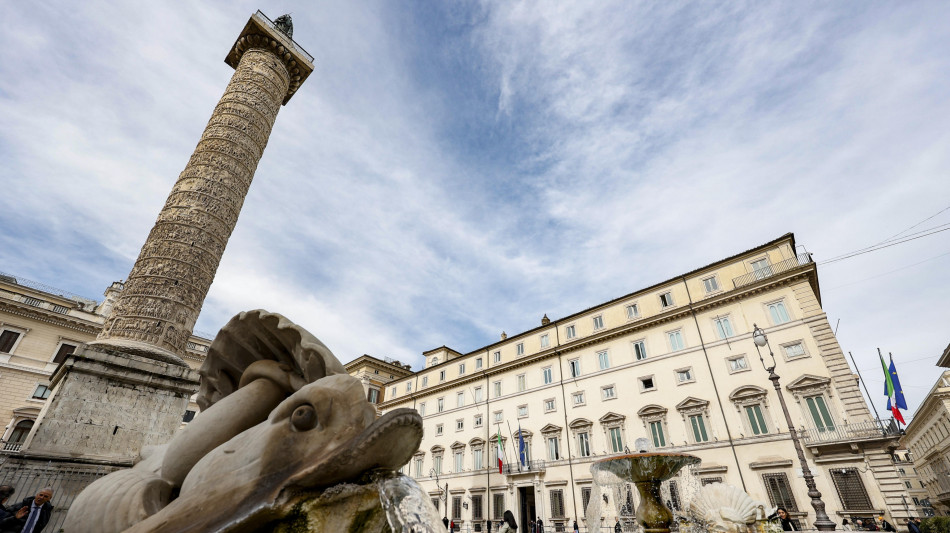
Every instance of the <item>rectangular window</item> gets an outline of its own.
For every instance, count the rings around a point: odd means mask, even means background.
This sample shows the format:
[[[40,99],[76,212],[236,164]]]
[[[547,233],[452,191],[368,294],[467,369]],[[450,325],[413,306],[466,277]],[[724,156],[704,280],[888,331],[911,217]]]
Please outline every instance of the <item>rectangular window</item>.
[[[605,351],[601,351],[597,353],[600,367],[601,371],[602,370],[608,369],[610,366],[608,353],[605,349]]]
[[[624,451],[622,436],[621,431],[619,427],[613,427],[615,428],[610,428],[608,432],[610,440],[612,451],[615,453],[619,453]]]
[[[419,406],[418,410],[420,414],[420,416],[425,416],[426,412],[426,404],[427,403],[423,402],[419,404]]]
[[[479,470],[484,468],[484,452],[482,448],[477,449],[473,450],[473,466],[474,470]]]
[[[516,355],[520,356],[525,354],[524,347],[524,343],[522,342],[523,343],[518,343],[516,346]]]
[[[572,339],[576,337],[576,330],[574,325],[570,325],[565,328],[566,336],[567,339]]]
[[[544,401],[544,404],[545,412],[552,412],[556,410],[556,401],[553,399],[549,399]]]
[[[694,438],[694,442],[699,443],[708,441],[708,437],[704,423],[704,419],[702,415],[693,415],[688,417]]]
[[[586,515],[587,508],[590,501],[591,495],[591,487],[585,487],[581,489],[582,495],[582,505],[583,511]]]
[[[553,489],[548,493],[550,494],[551,510],[551,517],[557,519],[562,519],[565,515],[564,498],[563,489]]]
[[[663,430],[662,421],[649,422],[654,447],[665,447],[666,444]]]
[[[544,334],[540,336],[540,345],[542,349],[547,348],[549,345],[549,336],[548,334]]]
[[[792,359],[805,356],[806,354],[803,344],[800,342],[792,344],[783,346],[785,353],[787,359]]]
[[[673,299],[671,292],[666,292],[659,295],[662,309],[663,308],[671,307],[674,304]]]
[[[493,353],[494,363],[500,363],[501,361],[501,352],[499,351],[497,351]]]
[[[69,310],[67,307],[59,305],[54,304],[52,308],[53,312],[54,312],[62,314],[67,314]]]
[[[634,303],[635,304],[630,304],[626,306],[625,311],[626,309],[626,316],[628,320],[634,319],[639,317],[640,313],[639,311],[638,304]]]
[[[912,488],[912,483],[909,481],[904,481],[906,488]]]
[[[27,296],[23,297],[23,302],[28,305],[36,307],[42,307],[43,301],[39,299]]]
[[[553,382],[552,369],[551,367],[547,367],[542,369],[543,380],[544,384],[549,384]]]
[[[670,345],[671,351],[676,351],[684,349],[684,343],[682,335],[681,330],[678,330],[667,333]]]
[[[444,398],[438,398],[437,402],[438,412],[443,412],[444,410]]]
[[[616,391],[614,385],[609,385],[611,386],[606,386],[602,388],[602,398],[605,400],[610,400],[616,398]]]
[[[475,369],[477,370],[482,368],[483,366],[483,361],[481,357],[475,359]]]
[[[391,392],[390,396],[391,398],[395,398],[397,394],[397,387],[393,386],[395,387],[391,387]]]
[[[440,382],[445,381],[446,377],[445,370],[441,370],[439,373],[439,378]]]
[[[745,356],[739,356],[728,359],[729,367],[731,372],[746,370],[748,366]]]
[[[466,367],[465,363],[461,363],[458,368],[459,370],[459,375],[464,375],[466,371]]]
[[[442,435],[443,433],[443,424],[437,424],[436,427],[436,435]]]
[[[428,376],[423,376],[422,381],[422,387],[424,388],[428,386]]]
[[[790,318],[788,314],[783,301],[781,301],[768,304],[768,309],[773,325],[777,325],[789,322]]]
[[[485,517],[483,515],[482,496],[480,495],[471,495],[472,509],[472,520],[481,520]]]
[[[714,321],[714,326],[716,330],[717,335],[719,339],[725,339],[734,335],[734,333],[730,321],[728,317],[717,317]]]
[[[793,512],[798,511],[796,502],[787,477],[785,473],[773,473],[769,474],[763,474],[763,480],[765,484],[770,502],[774,506],[782,507]]]
[[[412,384],[411,382],[407,382],[406,385],[406,392],[409,393],[412,391]]]
[[[677,380],[680,383],[685,383],[692,382],[693,378],[691,368],[676,370]]]
[[[51,392],[47,385],[38,384],[32,395],[32,399],[37,399],[44,400],[48,398]]]
[[[589,434],[586,432],[581,432],[577,434],[578,444],[578,449],[580,457],[589,457],[591,454],[590,447]]]
[[[593,317],[593,326],[594,330],[599,330],[604,328],[604,324],[603,317],[600,315]]]
[[[559,448],[559,439],[556,437],[549,437],[547,441],[548,459],[554,461],[560,459]]]
[[[21,334],[17,332],[10,330],[4,330],[0,335],[0,353],[10,353]]]
[[[528,415],[528,406],[526,405],[520,405],[522,406],[518,406],[518,417],[520,418],[529,416]]]
[[[643,340],[641,340],[632,342],[632,346],[635,358],[638,361],[643,360],[647,358],[647,353],[645,348],[645,344]]]
[[[525,374],[521,374],[516,376],[517,382],[517,390],[520,392],[526,390],[526,376]]]
[[[576,378],[580,376],[581,372],[580,373],[579,359],[574,359],[569,361],[570,372],[572,378]]]
[[[669,480],[670,500],[670,505],[673,510],[680,510],[680,505],[679,492],[677,484],[675,480]]]
[[[756,404],[757,405],[746,406],[745,410],[749,421],[750,427],[754,435],[768,434],[769,431],[764,419],[760,405]]]
[[[457,394],[457,407],[464,407],[465,403],[465,401],[464,392],[460,392],[458,393]]]
[[[475,388],[474,389],[474,401],[477,403],[482,401],[482,389],[481,387],[477,387]]]
[[[655,390],[655,384],[653,379],[651,375],[651,377],[639,378],[641,389],[643,391]]]
[[[503,418],[503,412],[501,411],[497,411],[495,412],[494,413],[494,419],[495,423],[499,423],[502,422]]]
[[[464,430],[464,422],[462,419],[458,419],[456,422],[456,430],[459,431]]]
[[[751,263],[753,270],[756,279],[762,279],[767,277],[771,275],[771,269],[767,257],[762,259],[758,260]]]
[[[584,392],[582,391],[583,392],[572,393],[573,403],[575,406],[582,405],[585,403]]]
[[[504,515],[505,507],[505,499],[503,493],[496,493],[492,495],[493,497],[493,504],[492,508],[493,512],[493,519],[498,520],[502,519]]]
[[[479,428],[477,427],[482,427],[483,423],[483,415],[479,414],[478,414],[474,416],[474,427]]]
[[[414,459],[415,473],[415,478],[422,478],[423,461],[423,457],[418,457]]]
[[[377,404],[379,401],[379,390],[377,389],[372,389],[372,388],[368,390],[368,396],[367,398],[369,402],[373,404]]]
[[[52,361],[57,364],[61,363],[68,355],[72,354],[76,350],[77,346],[72,344],[62,343],[58,349]]]
[[[454,496],[452,499],[452,516],[453,520],[461,520],[461,506],[462,496]]]
[[[718,291],[720,288],[717,278],[714,276],[702,279],[706,293],[712,293]]]
[[[493,393],[496,398],[501,396],[502,394],[502,382],[500,381],[495,381],[497,382],[493,382]]]
[[[455,467],[454,472],[458,473],[463,471],[463,451],[457,451],[454,453]]]
[[[819,432],[831,431],[835,431],[835,426],[824,399],[822,396],[805,397],[808,408],[816,427]]]

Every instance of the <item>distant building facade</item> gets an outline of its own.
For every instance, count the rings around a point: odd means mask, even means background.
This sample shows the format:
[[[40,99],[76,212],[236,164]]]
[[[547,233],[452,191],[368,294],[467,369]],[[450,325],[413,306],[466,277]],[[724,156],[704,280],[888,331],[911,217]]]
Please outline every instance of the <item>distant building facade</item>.
[[[361,380],[366,394],[367,400],[377,406],[385,400],[386,385],[395,380],[400,380],[412,374],[411,366],[388,358],[382,360],[368,355],[363,355],[344,365],[344,367],[350,375]]]
[[[938,379],[917,410],[913,419],[906,427],[902,443],[911,452],[916,472],[926,487],[928,501],[939,515],[950,515],[950,370],[945,370]]]
[[[694,471],[702,484],[724,482],[743,488],[755,498],[787,507],[795,519],[810,525],[815,519],[781,407],[751,338],[754,323],[767,331],[785,397],[828,512],[834,521],[883,514],[900,521],[910,514],[903,505],[908,493],[892,457],[899,438],[872,417],[822,309],[816,265],[807,254],[798,255],[792,233],[769,243],[558,320],[543,319],[540,326],[465,354],[444,347],[426,352],[424,369],[387,384],[381,412],[403,407],[415,408],[423,416],[425,435],[420,449],[403,471],[418,480],[445,516],[476,531],[485,531],[486,519],[499,520],[507,508],[524,524],[537,517],[557,531],[569,530],[575,520],[584,528],[584,512],[591,493],[590,463],[635,448],[635,439],[646,438],[656,450],[693,453],[703,460]],[[630,518],[636,506],[637,492],[628,486],[624,495],[608,494],[603,525]],[[677,508],[684,479],[673,480],[669,504]],[[501,474],[496,462],[499,436],[506,460]],[[527,458],[522,465],[517,451],[523,439]]]
[[[81,345],[95,339],[123,286],[121,282],[113,283],[104,293],[105,299],[100,302],[9,274],[0,274],[0,424],[4,425],[0,438],[0,451],[17,452],[49,396],[49,378],[61,362]],[[188,340],[185,361],[193,368],[199,368],[206,354],[211,341],[195,335]],[[197,412],[197,405],[192,401],[184,418],[185,423]]]

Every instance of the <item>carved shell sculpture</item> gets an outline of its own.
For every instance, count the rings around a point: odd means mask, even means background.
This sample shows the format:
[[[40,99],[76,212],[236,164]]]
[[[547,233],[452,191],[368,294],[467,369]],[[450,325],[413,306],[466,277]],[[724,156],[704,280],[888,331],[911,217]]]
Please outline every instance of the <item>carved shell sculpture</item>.
[[[702,487],[690,502],[690,513],[693,518],[705,522],[710,531],[734,533],[747,530],[747,526],[752,524],[757,520],[762,520],[774,512],[774,508],[768,509],[765,503],[751,498],[748,494],[736,487],[720,483],[714,483]]]

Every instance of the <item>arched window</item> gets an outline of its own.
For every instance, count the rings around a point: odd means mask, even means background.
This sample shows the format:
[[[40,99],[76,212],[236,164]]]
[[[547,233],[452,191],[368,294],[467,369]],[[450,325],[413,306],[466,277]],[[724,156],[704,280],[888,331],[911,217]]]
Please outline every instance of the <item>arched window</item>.
[[[3,448],[4,450],[11,451],[15,451],[19,450],[23,442],[26,438],[34,424],[34,420],[23,420],[16,424]]]

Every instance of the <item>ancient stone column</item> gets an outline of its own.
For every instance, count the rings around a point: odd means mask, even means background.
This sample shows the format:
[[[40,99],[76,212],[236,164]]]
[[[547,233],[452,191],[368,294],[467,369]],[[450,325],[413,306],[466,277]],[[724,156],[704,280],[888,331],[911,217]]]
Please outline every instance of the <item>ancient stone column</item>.
[[[258,11],[249,21],[225,60],[236,69],[224,94],[218,103],[188,163],[175,184],[130,274],[123,291],[96,342],[163,361],[179,363],[237,219],[281,105],[287,103],[313,69],[312,58]]]

